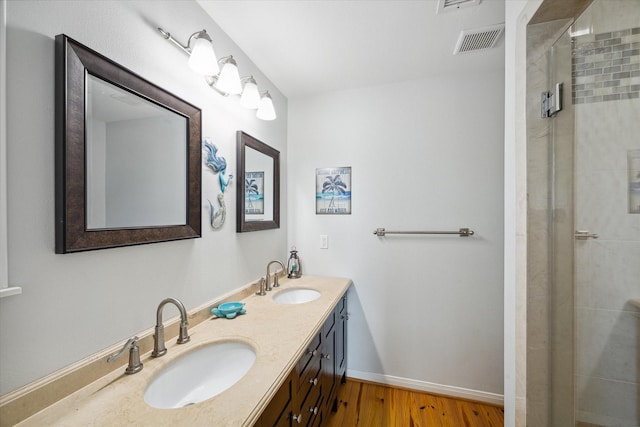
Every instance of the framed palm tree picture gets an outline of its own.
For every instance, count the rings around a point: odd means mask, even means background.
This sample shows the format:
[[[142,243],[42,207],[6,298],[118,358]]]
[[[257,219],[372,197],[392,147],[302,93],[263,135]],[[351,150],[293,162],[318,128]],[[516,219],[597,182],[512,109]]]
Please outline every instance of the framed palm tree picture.
[[[245,172],[245,214],[249,215],[264,214],[264,171],[258,171],[254,172]]]
[[[316,214],[351,214],[351,167],[337,167],[333,168],[320,168],[316,169]]]

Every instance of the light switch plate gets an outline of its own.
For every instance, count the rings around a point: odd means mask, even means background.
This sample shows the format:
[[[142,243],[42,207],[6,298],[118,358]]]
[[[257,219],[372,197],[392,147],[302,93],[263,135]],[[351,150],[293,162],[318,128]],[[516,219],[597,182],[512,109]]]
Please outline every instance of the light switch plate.
[[[328,236],[326,235],[320,235],[320,249],[328,249]]]

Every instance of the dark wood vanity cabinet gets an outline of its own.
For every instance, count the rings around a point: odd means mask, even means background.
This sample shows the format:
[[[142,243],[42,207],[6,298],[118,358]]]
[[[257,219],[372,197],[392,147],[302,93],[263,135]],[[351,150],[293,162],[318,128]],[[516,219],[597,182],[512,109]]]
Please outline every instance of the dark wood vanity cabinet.
[[[345,293],[327,319],[321,329],[317,332],[285,382],[274,396],[256,424],[259,427],[305,426],[310,427],[321,426],[329,416],[331,411],[337,409],[337,392],[340,384],[346,381],[347,348],[346,344],[347,336],[347,294]]]
[[[294,384],[294,378],[296,373],[292,372],[285,381],[278,391],[274,396],[268,406],[262,414],[255,426],[258,427],[290,427],[292,422],[291,415],[293,410]]]

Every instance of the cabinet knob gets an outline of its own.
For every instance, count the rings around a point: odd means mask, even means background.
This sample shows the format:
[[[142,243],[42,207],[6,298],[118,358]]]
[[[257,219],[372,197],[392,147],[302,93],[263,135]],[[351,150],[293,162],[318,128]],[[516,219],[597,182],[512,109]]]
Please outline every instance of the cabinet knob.
[[[318,413],[318,407],[310,407],[309,409],[310,413],[314,414],[315,415],[319,414]]]
[[[341,319],[345,320],[349,320],[349,313],[343,315],[341,315]]]
[[[312,355],[310,356],[315,357],[317,354],[317,350],[308,349],[307,351],[307,355]]]
[[[330,360],[331,358],[331,354],[322,354],[322,356],[320,356],[324,359]]]
[[[318,378],[312,378],[314,379],[310,379],[309,382],[311,384],[314,386],[316,386],[318,383]]]
[[[299,425],[302,421],[302,414],[298,414],[296,417],[296,415],[292,415],[292,420],[297,422]]]

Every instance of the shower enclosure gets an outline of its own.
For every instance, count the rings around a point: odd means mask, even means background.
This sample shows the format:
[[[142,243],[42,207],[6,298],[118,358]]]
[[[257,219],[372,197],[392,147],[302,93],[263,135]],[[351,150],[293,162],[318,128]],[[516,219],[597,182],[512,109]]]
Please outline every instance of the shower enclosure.
[[[552,44],[539,50],[541,60],[528,69],[529,91],[533,94],[535,86],[545,85],[555,94],[556,83],[563,83],[562,110],[528,127],[528,186],[529,190],[528,239],[527,426],[613,426],[640,427],[640,242],[640,0],[595,0],[577,19],[551,22],[531,26],[529,38],[554,35]]]

